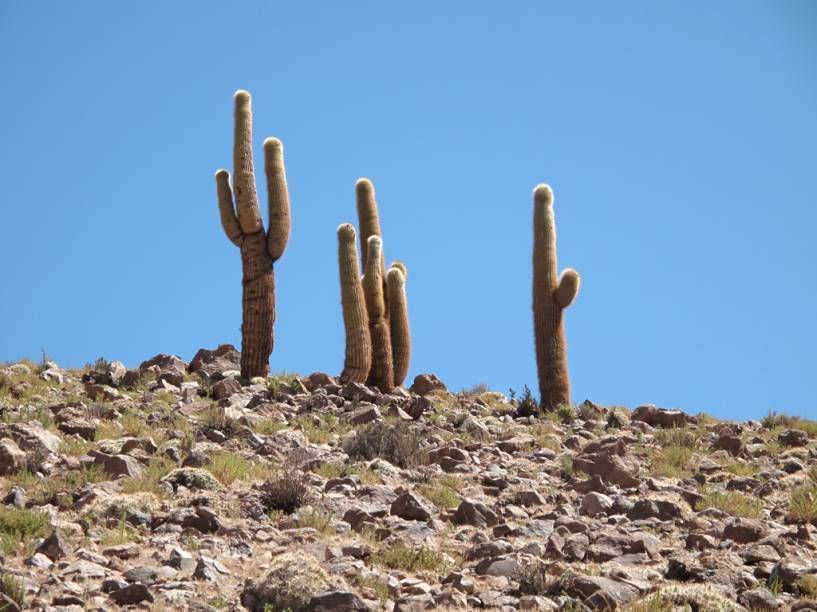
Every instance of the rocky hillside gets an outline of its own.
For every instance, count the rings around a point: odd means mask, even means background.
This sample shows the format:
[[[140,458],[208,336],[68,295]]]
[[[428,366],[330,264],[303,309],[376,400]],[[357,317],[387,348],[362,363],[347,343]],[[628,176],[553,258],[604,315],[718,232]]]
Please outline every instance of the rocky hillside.
[[[200,351],[189,364],[174,356],[159,355],[133,370],[101,360],[83,370],[63,370],[50,361],[0,366],[0,609],[5,610],[318,610],[673,610],[817,610],[817,422],[772,414],[761,422],[727,422],[644,405],[633,411],[585,403],[540,416],[529,397],[511,398],[479,388],[451,395],[433,375],[419,375],[410,389],[383,394],[357,384],[341,385],[327,373],[238,381],[239,353],[227,346]]]

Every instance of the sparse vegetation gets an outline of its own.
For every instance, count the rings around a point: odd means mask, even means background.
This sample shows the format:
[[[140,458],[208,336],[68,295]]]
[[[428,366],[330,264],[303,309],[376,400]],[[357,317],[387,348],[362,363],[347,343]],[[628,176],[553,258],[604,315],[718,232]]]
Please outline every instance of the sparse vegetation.
[[[672,478],[682,478],[690,476],[693,470],[693,452],[687,446],[668,446],[658,451],[651,454],[652,468],[652,473],[656,475]]]
[[[440,571],[446,564],[445,556],[442,552],[423,546],[409,546],[399,543],[379,550],[372,554],[372,561],[376,564],[397,570],[417,572],[431,571]]]
[[[20,550],[28,552],[34,540],[46,536],[51,528],[47,514],[31,510],[13,507],[1,506],[0,511],[0,550],[9,555]]]
[[[760,518],[762,515],[763,505],[762,501],[754,497],[735,491],[726,491],[710,490],[701,501],[697,503],[695,509],[699,511],[709,508],[717,508],[733,516],[747,518]]]
[[[313,471],[324,479],[342,478],[348,476],[358,476],[363,484],[378,484],[382,481],[380,475],[375,471],[365,467],[352,466],[345,464],[327,462],[318,465]]]
[[[424,463],[424,455],[422,451],[422,437],[408,424],[401,422],[393,424],[375,421],[357,430],[356,434],[345,444],[344,450],[354,459],[362,459],[369,460],[380,457],[400,467],[416,467]]]
[[[25,595],[26,591],[23,581],[12,574],[4,573],[0,579],[0,592],[16,603],[20,609],[25,609]],[[12,607],[0,602],[0,612],[6,612]]]
[[[154,458],[150,460],[143,476],[138,478],[126,478],[121,481],[122,492],[126,494],[141,492],[149,492],[161,497],[167,496],[167,490],[159,481],[177,466],[168,458]]]
[[[807,485],[797,487],[791,491],[789,501],[789,508],[788,515],[791,520],[802,523],[813,523],[817,526],[817,486]]]

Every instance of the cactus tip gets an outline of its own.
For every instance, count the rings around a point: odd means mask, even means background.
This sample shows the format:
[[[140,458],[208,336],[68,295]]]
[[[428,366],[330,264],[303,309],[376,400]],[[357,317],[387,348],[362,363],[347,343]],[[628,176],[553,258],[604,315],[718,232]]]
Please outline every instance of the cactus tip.
[[[368,238],[367,243],[369,249],[375,249],[379,250],[382,246],[382,240],[378,235],[373,235]]]
[[[270,137],[265,140],[263,144],[265,149],[269,149],[273,151],[280,151],[284,148],[281,140],[275,137]]]
[[[339,238],[341,238],[354,241],[356,237],[356,232],[354,226],[348,223],[343,223],[338,226],[337,231]]]
[[[549,205],[553,203],[553,192],[549,185],[543,183],[536,186],[533,192],[534,198],[536,202],[540,202],[546,204],[544,205]]]
[[[357,180],[355,185],[358,192],[374,191],[373,183],[367,178],[364,177]]]
[[[394,266],[389,269],[387,276],[388,281],[392,283],[396,283],[398,287],[404,285],[404,280],[403,271],[398,267]]]

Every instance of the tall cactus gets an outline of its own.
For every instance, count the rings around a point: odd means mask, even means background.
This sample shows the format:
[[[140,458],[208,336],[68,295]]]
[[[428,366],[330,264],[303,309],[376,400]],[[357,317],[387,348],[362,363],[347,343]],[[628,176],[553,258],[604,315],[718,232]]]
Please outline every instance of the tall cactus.
[[[382,273],[382,242],[379,236],[373,235],[367,240],[367,257],[364,276],[362,281],[369,322],[369,328],[372,346],[372,361],[367,384],[374,386],[385,392],[390,391],[394,386],[394,370],[392,352],[391,339],[384,294],[384,285]]]
[[[557,272],[556,233],[553,209],[553,193],[549,186],[542,184],[536,187],[533,193],[534,206],[533,217],[533,312],[538,375],[541,406],[546,409],[554,409],[560,405],[570,404],[570,384],[567,365],[566,346],[563,321],[563,310],[572,303],[579,290],[580,276],[574,269],[566,268],[559,278]]]
[[[366,305],[360,278],[355,229],[350,223],[339,225],[337,232],[338,240],[338,258],[340,275],[341,299],[346,337],[346,343],[344,367],[340,377],[343,382],[354,382],[363,383],[367,381],[372,359],[372,349]]]
[[[273,137],[264,141],[265,164],[268,189],[269,227],[265,233],[260,212],[255,181],[252,150],[252,122],[251,97],[247,91],[240,90],[234,95],[235,111],[234,142],[234,190],[230,184],[230,173],[222,169],[216,172],[217,193],[222,226],[227,237],[240,248],[243,273],[242,281],[243,296],[241,375],[245,378],[267,375],[274,342],[275,300],[275,282],[273,265],[285,252],[290,232],[290,208],[283,157],[282,143]]]

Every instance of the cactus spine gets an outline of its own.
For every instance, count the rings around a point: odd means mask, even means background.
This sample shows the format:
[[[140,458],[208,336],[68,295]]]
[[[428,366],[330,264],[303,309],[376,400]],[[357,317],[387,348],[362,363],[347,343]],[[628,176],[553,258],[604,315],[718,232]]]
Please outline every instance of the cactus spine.
[[[578,293],[580,282],[579,274],[573,269],[565,269],[559,278],[557,275],[556,233],[553,209],[553,194],[549,186],[541,184],[533,192],[534,205],[533,220],[533,313],[538,376],[541,406],[546,409],[554,409],[560,405],[570,404],[570,385],[567,365],[566,346],[563,321],[563,310],[571,304]]]
[[[385,392],[390,391],[394,386],[394,369],[393,365],[391,340],[384,293],[382,254],[382,242],[379,236],[373,235],[367,240],[367,255],[363,284],[372,348],[372,359],[367,384],[374,386]]]
[[[275,295],[274,263],[282,256],[286,248],[290,232],[290,207],[283,158],[283,147],[279,140],[270,137],[264,143],[265,163],[269,200],[269,230],[265,232],[261,218],[255,181],[252,150],[252,122],[251,99],[249,92],[241,90],[235,93],[234,158],[234,189],[230,184],[230,173],[220,169],[216,173],[218,201],[222,226],[227,237],[240,248],[243,273],[242,277],[243,295],[241,376],[245,378],[268,375],[269,359],[274,345]]]
[[[360,278],[355,229],[351,224],[343,224],[338,227],[338,257],[340,276],[341,298],[346,338],[346,347],[344,367],[340,377],[343,382],[350,382],[366,383],[371,366],[372,358],[372,349],[366,305]]]

